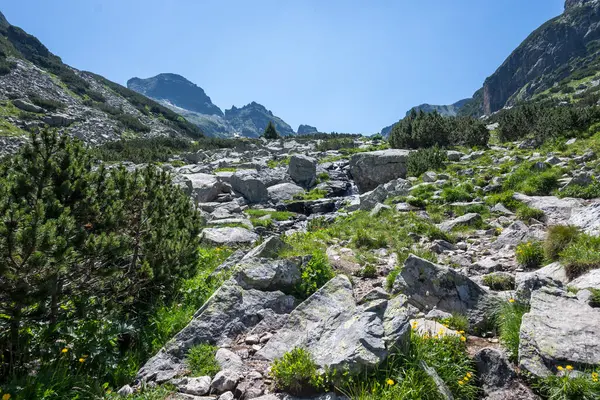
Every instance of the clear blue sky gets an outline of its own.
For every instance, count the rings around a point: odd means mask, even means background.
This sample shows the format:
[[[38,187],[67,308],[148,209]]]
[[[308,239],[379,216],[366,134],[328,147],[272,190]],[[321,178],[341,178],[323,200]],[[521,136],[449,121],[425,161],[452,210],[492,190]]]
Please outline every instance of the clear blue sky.
[[[176,0],[7,0],[0,3],[0,9],[11,23],[21,27],[38,38],[65,62],[79,69],[93,71],[121,84],[135,76],[145,78],[163,72],[178,73],[202,87],[216,104],[223,109],[258,101],[295,128],[301,123],[313,125],[324,131],[373,133],[398,120],[411,107],[420,103],[447,104],[472,95],[526,36],[544,22],[562,12],[565,0]]]

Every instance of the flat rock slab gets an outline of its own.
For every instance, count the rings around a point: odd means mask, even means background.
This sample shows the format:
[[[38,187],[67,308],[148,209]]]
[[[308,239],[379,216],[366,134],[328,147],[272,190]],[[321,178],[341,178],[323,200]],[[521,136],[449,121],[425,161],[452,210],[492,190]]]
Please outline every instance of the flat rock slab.
[[[530,312],[523,316],[520,333],[519,356],[519,363],[520,367],[537,376],[544,377],[554,373],[558,365],[571,365],[580,370],[600,365],[600,309],[590,307],[586,302],[582,301],[560,289],[543,288],[532,293]]]
[[[458,227],[462,227],[475,226],[483,222],[481,215],[476,213],[469,213],[464,215],[448,221],[442,223],[438,225],[440,229],[445,232],[449,232],[453,230]]]
[[[583,203],[580,199],[568,198],[561,199],[554,196],[529,196],[519,193],[515,193],[513,197],[517,200],[524,203],[530,207],[542,210],[545,215],[545,222],[551,225],[563,224],[570,219],[573,212],[583,208]]]
[[[231,246],[247,244],[251,244],[257,241],[259,237],[256,233],[252,232],[247,229],[239,227],[223,227],[221,228],[205,228],[202,232],[202,240],[214,245],[229,245]]]
[[[377,366],[388,356],[388,346],[402,346],[409,336],[408,316],[404,311],[405,301],[393,310],[388,310],[388,300],[377,300],[358,307],[354,298],[352,285],[346,276],[338,275],[301,304],[291,313],[284,327],[277,332],[257,354],[258,357],[271,361],[281,357],[287,352],[299,347],[304,348],[310,352],[319,367],[346,368],[350,371],[359,371]]]

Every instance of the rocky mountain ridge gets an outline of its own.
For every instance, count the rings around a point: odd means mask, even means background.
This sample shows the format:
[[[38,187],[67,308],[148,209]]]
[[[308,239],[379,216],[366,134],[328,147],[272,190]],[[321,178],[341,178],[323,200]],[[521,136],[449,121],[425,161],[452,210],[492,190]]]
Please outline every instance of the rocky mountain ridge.
[[[478,117],[491,114],[507,106],[511,106],[519,102],[533,100],[559,85],[563,83],[564,93],[580,92],[597,85],[597,74],[600,70],[600,0],[566,0],[564,13],[546,22],[529,35],[507,58],[497,70],[485,80],[482,88],[475,92],[472,98],[463,100],[450,106],[424,106],[423,111],[453,109],[459,115],[468,115]],[[391,126],[382,129],[382,134],[389,134]],[[572,101],[568,95],[561,100]],[[569,82],[577,83],[570,87]]]
[[[235,136],[252,137],[259,137],[264,131],[269,121],[273,122],[279,134],[284,136],[293,135],[294,131],[287,123],[260,104],[252,102],[240,108],[234,106],[230,109],[223,112],[218,106],[214,105],[203,89],[199,87],[180,75],[172,74],[161,74],[147,79],[133,78],[127,82],[127,87],[160,103],[183,116],[189,121],[199,127],[208,135],[220,137],[231,137]]]
[[[47,125],[75,136],[92,145],[128,137],[173,136],[196,138],[203,136],[201,130],[186,121],[175,113],[157,103],[100,76],[92,73],[78,70],[64,64],[60,58],[50,52],[39,40],[17,27],[10,25],[4,16],[0,14],[0,134],[4,145],[3,152],[11,152],[28,136],[26,131]]]

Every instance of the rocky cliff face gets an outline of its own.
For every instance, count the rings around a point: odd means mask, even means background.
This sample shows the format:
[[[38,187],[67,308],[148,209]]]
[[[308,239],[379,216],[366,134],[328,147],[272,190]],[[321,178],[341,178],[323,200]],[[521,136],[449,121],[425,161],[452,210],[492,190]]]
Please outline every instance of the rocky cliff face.
[[[147,79],[133,78],[127,81],[127,87],[148,97],[159,100],[166,100],[175,106],[197,113],[211,115],[224,116],[220,108],[213,104],[209,96],[207,96],[203,89],[197,86],[185,78],[179,75],[170,73],[163,73]]]
[[[269,121],[272,121],[275,126],[278,133],[283,136],[293,135],[294,131],[287,123],[260,104],[253,102],[243,107],[239,108],[234,106],[230,109],[225,111],[225,119],[229,122],[236,132],[246,137],[257,137],[261,135],[267,126]]]
[[[488,114],[521,100],[526,100],[550,87],[570,75],[587,68],[595,69],[599,66],[600,30],[600,2],[596,0],[566,0],[564,14],[545,23],[528,37],[485,82],[483,88],[483,112]]]
[[[153,101],[95,74],[77,70],[63,63],[59,57],[53,54],[36,38],[17,27],[10,25],[4,16],[0,13],[0,137],[2,144],[1,153],[11,152],[27,138],[27,132],[39,127],[48,126],[77,137],[90,144],[99,144],[124,137],[167,136],[197,137],[202,136],[201,130],[187,121],[182,121],[177,114]]]

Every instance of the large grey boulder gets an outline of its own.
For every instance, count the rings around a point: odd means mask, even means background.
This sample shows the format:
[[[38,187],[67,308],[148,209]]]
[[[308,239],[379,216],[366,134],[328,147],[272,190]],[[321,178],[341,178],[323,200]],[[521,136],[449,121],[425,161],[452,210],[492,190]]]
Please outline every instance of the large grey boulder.
[[[596,202],[588,206],[574,210],[571,215],[567,223],[567,224],[576,226],[581,228],[585,232],[589,234],[599,236],[600,234],[600,202]]]
[[[245,260],[252,258],[276,258],[279,253],[290,246],[286,243],[276,236],[271,236],[258,246],[254,248],[246,254],[243,258]]]
[[[272,260],[251,258],[242,261],[237,267],[239,271],[236,276],[237,283],[244,289],[253,288],[261,290],[266,290],[270,288],[277,288],[284,291],[291,291],[294,287],[301,279],[301,273],[300,269],[302,262],[302,258]]]
[[[548,265],[535,271],[525,273],[517,274],[515,281],[516,287],[516,297],[522,302],[529,303],[531,296],[533,292],[544,287],[563,287],[569,281],[564,268],[559,262],[555,262]]]
[[[230,184],[234,191],[240,193],[249,203],[259,203],[267,201],[269,197],[269,194],[267,190],[267,186],[264,182],[263,178],[254,170],[241,170],[233,174],[230,179]]]
[[[35,113],[44,113],[45,111],[43,108],[22,99],[16,99],[12,101],[13,105],[18,108],[25,111]]]
[[[183,378],[176,382],[176,386],[179,392],[195,396],[203,396],[209,393],[211,382],[211,377],[207,376],[200,377],[189,377]]]
[[[268,196],[271,201],[278,203],[293,199],[294,195],[303,193],[306,191],[301,187],[292,183],[281,183],[267,188]]]
[[[546,234],[546,230],[543,225],[536,225],[528,226],[521,221],[516,221],[504,229],[492,245],[493,248],[497,250],[501,249],[505,247],[510,248],[514,248],[520,243],[529,240],[544,240]]]
[[[364,193],[375,189],[378,185],[386,183],[394,179],[406,177],[406,162],[410,150],[389,149],[371,152],[360,153],[353,155],[350,161],[350,172],[360,192]]]
[[[257,241],[259,237],[257,234],[244,228],[238,227],[222,227],[220,228],[205,228],[202,232],[202,239],[203,241],[216,246],[223,245],[233,246],[240,245],[251,244]]]
[[[388,197],[403,196],[407,196],[411,187],[411,183],[405,179],[399,178],[378,186],[373,190],[360,195],[360,210],[371,210],[379,203],[383,203]]]
[[[241,372],[243,368],[243,362],[240,356],[230,350],[223,348],[219,348],[216,353],[215,358],[221,370],[230,370],[234,371]]]
[[[572,287],[579,290],[591,288],[596,289],[600,289],[600,269],[595,269],[588,272],[575,279],[569,283],[569,287]]]
[[[300,281],[292,282],[290,276],[297,276],[296,270],[298,266],[292,262],[288,264],[261,259],[262,267],[255,263],[247,263],[233,267],[234,277],[224,283],[195,314],[192,321],[140,369],[137,378],[148,381],[165,382],[184,373],[186,369],[185,358],[190,348],[198,344],[211,343],[220,346],[230,345],[237,337],[250,331],[265,321],[272,322],[284,317],[293,310],[297,302],[295,298],[280,291],[278,286],[284,281],[292,286]],[[287,266],[295,270],[288,274],[280,269]],[[271,266],[273,273],[265,272]],[[251,271],[244,271],[245,267]],[[236,282],[242,282],[242,286]],[[257,273],[258,268],[261,272]]]
[[[463,314],[467,316],[472,326],[477,327],[485,323],[490,310],[495,306],[496,298],[468,277],[453,269],[440,266],[411,254],[405,262],[393,285],[393,293],[401,293],[407,296],[409,303],[416,307],[420,310],[426,312],[435,308],[446,312]]]
[[[543,211],[545,215],[545,221],[550,225],[564,224],[571,216],[574,210],[578,210],[584,206],[581,200],[570,198],[565,198],[561,199],[554,196],[529,196],[518,193],[515,193],[513,197],[517,200],[524,203],[530,207],[539,209]]]
[[[288,173],[294,182],[307,189],[313,186],[316,181],[316,172],[317,160],[311,157],[303,155],[293,155],[290,160],[288,168]]]
[[[475,365],[477,370],[477,377],[483,390],[485,400],[529,400],[540,399],[531,390],[520,381],[511,364],[500,350],[491,348],[483,348],[477,352],[474,356]]]
[[[483,222],[481,215],[477,213],[469,213],[464,215],[448,221],[445,221],[438,226],[442,231],[449,232],[453,230],[458,227],[462,227],[475,226]]]
[[[338,275],[301,304],[290,314],[286,323],[267,343],[257,354],[258,357],[271,361],[281,357],[287,352],[299,347],[304,348],[311,353],[317,365],[322,368],[347,369],[352,372],[356,372],[379,365],[388,356],[388,347],[403,347],[408,340],[410,330],[408,314],[402,310],[405,303],[395,303],[392,311],[385,315],[388,305],[386,300],[377,300],[358,307],[355,301],[351,282],[345,275]],[[386,332],[383,321],[387,327],[393,330]]]
[[[189,182],[188,186],[191,186],[191,196],[199,203],[211,202],[217,198],[219,194],[223,191],[224,187],[222,183],[217,176],[203,173],[196,173],[194,174],[188,174],[181,176],[181,180]]]
[[[545,377],[553,374],[557,366],[572,365],[576,368],[584,369],[600,365],[600,309],[591,307],[587,303],[560,289],[550,288],[543,288],[532,293],[530,304],[530,312],[523,316],[520,332],[519,353],[519,364],[521,368],[538,377]]]

